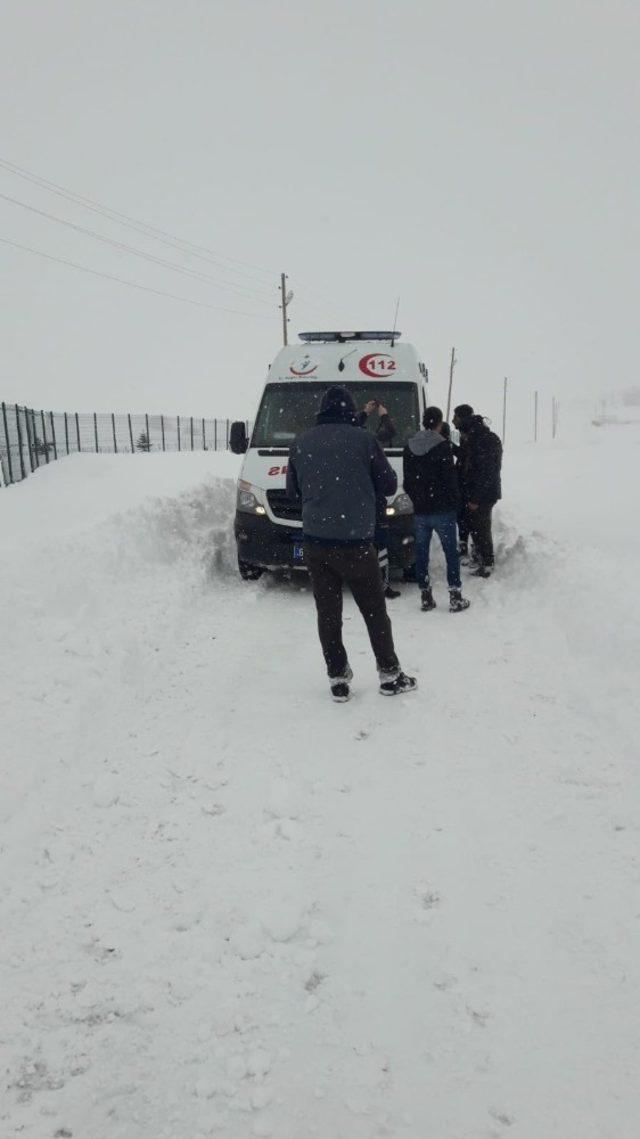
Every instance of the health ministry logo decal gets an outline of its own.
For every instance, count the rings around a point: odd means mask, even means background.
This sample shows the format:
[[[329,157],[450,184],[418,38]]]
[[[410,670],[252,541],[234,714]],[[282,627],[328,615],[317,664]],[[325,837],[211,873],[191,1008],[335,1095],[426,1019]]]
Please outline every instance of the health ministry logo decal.
[[[290,371],[294,376],[304,377],[312,375],[313,373],[317,371],[318,365],[313,363],[309,355],[306,355],[298,360],[293,361],[290,365]]]

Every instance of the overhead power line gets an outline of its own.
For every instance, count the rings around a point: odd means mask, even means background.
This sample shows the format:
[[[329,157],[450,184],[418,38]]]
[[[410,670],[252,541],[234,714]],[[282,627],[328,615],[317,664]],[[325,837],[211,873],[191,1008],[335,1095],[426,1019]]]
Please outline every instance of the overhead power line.
[[[38,175],[7,160],[0,158],[0,166],[11,173],[94,212],[98,213],[122,225],[135,230],[182,251],[211,262],[234,273],[254,277],[256,272],[273,278],[277,277],[275,271],[217,253],[200,244],[192,242],[169,232],[106,206]]]
[[[95,239],[122,251],[126,252],[179,273],[211,284],[220,289],[228,288],[240,295],[248,297],[260,303],[272,305],[272,300],[265,297],[251,289],[247,289],[232,282],[220,283],[209,275],[177,264],[111,238],[92,230],[37,208],[10,196],[0,193],[0,199],[40,216]]]
[[[253,318],[270,320],[271,316],[261,313],[251,313],[196,300],[150,287],[113,275],[104,273],[63,258],[57,257],[37,249],[32,248],[0,236],[0,242],[14,248],[92,275],[136,289],[198,307]]]

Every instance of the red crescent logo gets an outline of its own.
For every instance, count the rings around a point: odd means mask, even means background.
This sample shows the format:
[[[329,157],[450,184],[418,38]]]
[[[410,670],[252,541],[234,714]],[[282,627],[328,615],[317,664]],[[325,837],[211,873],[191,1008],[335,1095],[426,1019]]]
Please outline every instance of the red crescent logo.
[[[361,358],[359,362],[359,369],[366,375],[375,378],[382,378],[392,374],[395,370],[396,366],[395,361],[389,354],[383,353],[372,353]]]

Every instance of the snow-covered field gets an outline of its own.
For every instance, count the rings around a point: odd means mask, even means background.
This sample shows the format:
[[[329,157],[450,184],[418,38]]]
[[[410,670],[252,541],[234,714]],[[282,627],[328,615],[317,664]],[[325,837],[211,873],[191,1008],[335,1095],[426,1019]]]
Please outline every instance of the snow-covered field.
[[[56,1139],[307,1139],[637,1139],[640,1118],[639,667],[640,631],[639,430],[619,428],[508,455],[499,518],[499,570],[489,582],[470,581],[471,611],[455,618],[446,611],[443,574],[435,613],[420,614],[415,586],[391,605],[401,664],[421,680],[417,695],[381,700],[362,622],[348,601],[346,629],[357,698],[341,707],[328,699],[310,593],[302,584],[241,583],[235,573],[231,525],[237,459],[214,454],[77,457],[61,461],[0,494],[1,888],[1,1136]]]

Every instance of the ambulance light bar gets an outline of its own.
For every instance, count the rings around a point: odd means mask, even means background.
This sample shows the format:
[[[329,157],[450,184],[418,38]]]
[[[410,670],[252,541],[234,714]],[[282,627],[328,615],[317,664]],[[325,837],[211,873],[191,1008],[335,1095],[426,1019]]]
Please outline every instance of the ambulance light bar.
[[[401,333],[397,331],[321,331],[317,332],[299,332],[299,339],[305,343],[333,342],[342,343],[349,341],[394,341],[400,338]]]

